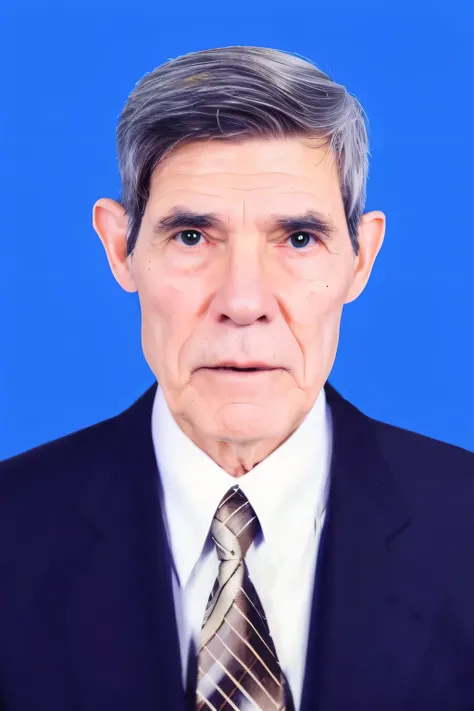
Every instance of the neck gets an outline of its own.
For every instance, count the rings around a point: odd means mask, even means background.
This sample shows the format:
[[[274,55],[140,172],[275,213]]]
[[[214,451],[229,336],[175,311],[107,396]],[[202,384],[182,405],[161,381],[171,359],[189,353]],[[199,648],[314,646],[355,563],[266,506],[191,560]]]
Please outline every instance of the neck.
[[[206,437],[201,433],[190,427],[189,423],[179,423],[180,427],[191,440],[220,466],[224,470],[230,475],[236,478],[243,476],[285,442],[295,430],[299,423],[293,426],[290,431],[279,437],[254,440],[247,440],[215,439]]]

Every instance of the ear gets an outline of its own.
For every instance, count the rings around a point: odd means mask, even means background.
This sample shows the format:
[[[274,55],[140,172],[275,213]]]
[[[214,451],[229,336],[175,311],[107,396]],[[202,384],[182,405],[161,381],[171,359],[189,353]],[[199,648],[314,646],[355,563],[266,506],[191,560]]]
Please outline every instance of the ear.
[[[355,265],[354,278],[348,293],[345,303],[349,303],[355,300],[362,293],[368,281],[377,255],[383,243],[386,225],[386,219],[384,213],[380,211],[372,211],[362,215],[359,225],[359,253],[355,259]]]
[[[119,285],[126,291],[131,293],[137,291],[137,289],[126,254],[126,244],[128,220],[125,210],[121,204],[111,199],[103,198],[94,203],[92,220],[94,228],[103,244],[112,273]]]

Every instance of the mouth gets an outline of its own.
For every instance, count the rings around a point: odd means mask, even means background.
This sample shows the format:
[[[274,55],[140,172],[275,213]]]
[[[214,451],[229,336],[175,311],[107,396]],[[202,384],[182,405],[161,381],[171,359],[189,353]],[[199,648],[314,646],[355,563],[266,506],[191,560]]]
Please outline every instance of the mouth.
[[[244,361],[222,360],[211,366],[204,366],[205,369],[218,370],[216,371],[245,372],[252,372],[274,370],[276,366],[270,365],[263,361],[259,361],[255,360],[251,361]]]
[[[218,366],[210,369],[219,371],[240,372],[261,372],[271,370],[274,368],[254,367],[248,367],[226,366]]]
[[[280,369],[277,367],[272,367],[265,365],[239,365],[230,364],[226,365],[207,366],[200,369],[204,371],[211,371],[216,373],[239,374],[249,374],[268,373]]]

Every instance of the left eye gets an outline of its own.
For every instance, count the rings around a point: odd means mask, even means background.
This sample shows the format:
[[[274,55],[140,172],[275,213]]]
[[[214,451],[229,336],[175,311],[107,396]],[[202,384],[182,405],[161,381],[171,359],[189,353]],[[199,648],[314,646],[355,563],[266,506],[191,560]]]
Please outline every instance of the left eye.
[[[293,233],[289,238],[292,242],[293,246],[300,248],[304,248],[308,246],[309,239],[315,240],[316,242],[320,241],[318,237],[308,232],[302,231]]]

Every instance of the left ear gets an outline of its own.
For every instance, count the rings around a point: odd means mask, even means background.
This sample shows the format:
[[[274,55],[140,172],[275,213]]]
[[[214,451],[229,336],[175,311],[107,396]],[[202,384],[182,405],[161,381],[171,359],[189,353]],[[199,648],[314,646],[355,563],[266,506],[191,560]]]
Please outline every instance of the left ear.
[[[362,215],[359,225],[358,237],[359,241],[359,253],[355,259],[355,263],[354,278],[345,301],[346,304],[352,302],[362,293],[368,281],[377,255],[382,246],[384,238],[386,225],[386,218],[383,212],[379,211],[371,211]]]

